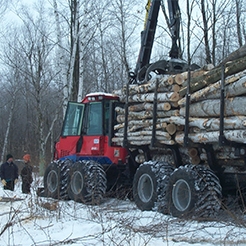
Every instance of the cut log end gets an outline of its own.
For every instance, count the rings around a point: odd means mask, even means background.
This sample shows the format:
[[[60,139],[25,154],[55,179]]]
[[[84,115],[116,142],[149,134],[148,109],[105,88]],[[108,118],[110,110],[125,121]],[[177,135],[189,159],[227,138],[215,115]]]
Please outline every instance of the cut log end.
[[[175,76],[175,80],[174,78],[175,82],[179,85],[183,85],[182,84],[184,81],[184,76],[182,74],[178,74],[176,75]]]

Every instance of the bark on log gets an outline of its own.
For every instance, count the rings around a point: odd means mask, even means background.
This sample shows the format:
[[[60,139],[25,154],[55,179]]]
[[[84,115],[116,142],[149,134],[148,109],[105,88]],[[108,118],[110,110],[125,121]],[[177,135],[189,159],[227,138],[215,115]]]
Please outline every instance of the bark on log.
[[[171,108],[171,104],[167,102],[163,102],[165,103],[158,103],[157,106],[157,110],[162,111],[162,110],[165,111],[169,111]],[[144,105],[144,109],[149,111],[154,109],[154,104],[150,103],[145,103]]]
[[[153,102],[155,97],[154,93],[147,93],[145,94],[136,94],[129,96],[129,102]],[[179,100],[180,98],[178,93],[176,92],[171,92],[167,93],[159,93],[157,94],[157,98],[158,102],[174,102]]]
[[[219,98],[214,100],[210,99],[210,100],[203,101],[194,103],[190,105],[190,116],[193,117],[219,117],[221,113],[220,110],[220,102]],[[246,107],[242,106],[246,104],[246,97],[237,97],[233,98],[228,98],[225,102],[225,116],[227,116],[246,115]],[[181,108],[180,110],[180,114],[181,116],[185,116],[185,108]]]
[[[214,132],[210,132],[192,133],[188,135],[188,136],[191,141],[195,143],[217,143],[219,139],[219,131],[212,131]],[[246,143],[246,130],[227,130],[223,132],[227,140],[242,143]],[[175,136],[176,143],[183,144],[184,134],[185,133],[180,133]]]
[[[218,118],[196,118],[190,117],[189,120],[189,127],[197,127],[202,130],[210,131],[214,131],[219,130],[220,124],[220,119]],[[237,129],[246,129],[246,116],[231,116],[233,117],[228,117],[224,118],[224,129],[230,130]],[[169,122],[178,125],[185,125],[185,118],[181,117],[175,117],[173,116],[168,119],[163,119],[163,121]]]
[[[141,130],[143,131],[129,132],[128,131],[128,136],[127,134],[128,139],[132,139],[133,138],[138,139],[138,138],[142,139],[142,137],[148,137],[148,138],[152,137],[152,131]],[[170,134],[168,132],[160,131],[156,131],[156,136],[158,137],[162,137],[166,140],[170,140],[171,138]],[[115,133],[115,136],[119,137],[123,137],[125,135],[122,133]]]
[[[221,76],[221,69],[219,66],[218,68],[214,68],[214,69],[209,71],[206,75],[197,77],[196,78],[192,78],[190,82],[190,93],[192,93],[203,88],[208,85],[216,82],[220,80]],[[246,69],[246,56],[242,58],[240,58],[238,59],[233,62],[229,62],[225,64],[225,76],[229,76],[230,75],[235,74]],[[187,88],[185,87],[186,88],[182,88],[179,93],[182,98],[186,93]]]
[[[190,71],[191,78],[198,77],[204,75],[214,68],[214,65],[212,64],[208,64],[204,65],[202,68],[192,71]],[[184,72],[182,74],[184,78],[183,87],[187,86],[188,72],[188,71]]]
[[[144,109],[144,103],[142,103],[138,104],[130,105],[128,108],[129,111],[132,111],[135,112],[133,111],[137,112],[145,110]]]
[[[246,77],[245,73],[238,73],[237,75],[231,76],[225,80],[225,85],[226,85],[225,89],[225,93],[226,97],[231,97],[233,96],[242,95],[246,93]],[[206,99],[216,99],[220,98],[220,91],[221,81],[219,81],[193,93],[190,98],[190,102],[200,101]],[[186,101],[185,97],[181,99],[178,102],[179,105],[185,105]]]
[[[151,138],[147,139],[147,138],[145,139],[128,139],[128,142],[133,145],[139,145],[141,146],[146,145],[150,145],[151,143]],[[158,142],[159,143],[167,145],[173,145],[175,144],[174,140],[168,140],[162,139],[159,137],[156,138],[156,139]],[[122,145],[123,143],[123,138],[112,138],[112,141],[119,145]]]
[[[145,127],[152,127],[153,123],[153,120],[151,119],[145,119],[144,121],[140,120],[132,120],[128,121],[128,127],[130,128],[136,126],[138,126],[142,128]],[[165,128],[167,124],[167,119],[163,118],[165,119],[160,118],[158,119],[157,120],[157,126],[161,125],[160,126],[161,128]],[[120,123],[120,124],[114,126],[114,130],[116,130],[124,127],[124,123]]]
[[[128,120],[139,120],[152,119],[153,117],[153,111],[144,111],[140,112],[129,112],[128,116]],[[160,118],[164,118],[172,116],[176,116],[179,115],[179,110],[170,110],[168,111],[157,111],[157,117]],[[117,122],[119,123],[123,123],[125,120],[125,114],[122,114],[117,116]]]
[[[229,54],[221,63],[226,63],[230,61],[232,61],[241,57],[245,57],[246,55],[246,44],[245,44],[235,51]]]

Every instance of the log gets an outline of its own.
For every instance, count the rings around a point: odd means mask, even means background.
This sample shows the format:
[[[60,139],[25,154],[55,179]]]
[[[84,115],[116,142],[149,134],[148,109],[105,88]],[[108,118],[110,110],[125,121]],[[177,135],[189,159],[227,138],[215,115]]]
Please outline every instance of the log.
[[[168,124],[166,128],[167,132],[171,135],[173,135],[176,131],[177,129],[175,124],[171,123],[172,124]]]
[[[162,110],[165,111],[169,111],[171,108],[171,104],[167,102],[163,102],[165,103],[158,103],[157,106],[157,110],[162,111]],[[144,105],[144,109],[150,111],[148,110],[153,110],[154,108],[154,104],[152,103],[145,103]]]
[[[128,116],[128,120],[137,120],[152,119],[153,117],[153,111],[143,111],[139,112],[129,112]],[[160,118],[164,118],[172,116],[176,116],[179,115],[179,110],[170,110],[168,111],[157,111],[157,117]],[[123,123],[125,120],[125,114],[122,114],[117,116],[117,122],[119,123]]]
[[[196,156],[191,158],[191,163],[195,165],[196,165],[200,164],[201,160],[199,156]]]
[[[208,85],[216,82],[220,80],[221,76],[221,67],[217,67],[212,70],[210,70],[207,74],[194,78],[191,79],[190,84],[190,93],[192,93],[201,89]],[[246,69],[246,56],[236,60],[233,62],[229,62],[225,64],[225,76],[229,76],[230,75],[235,74]],[[187,87],[185,87],[181,89],[179,93],[182,98],[186,93]]]
[[[144,94],[136,94],[129,96],[129,102],[153,102],[155,97],[154,93],[146,93]],[[159,93],[157,94],[157,98],[158,102],[174,102],[179,100],[180,98],[178,93],[176,92],[171,92],[167,93]]]
[[[146,145],[150,145],[151,143],[151,138],[147,138],[143,139],[128,139],[128,142],[133,145],[139,145],[141,146]],[[162,140],[160,137],[157,137],[156,139],[158,142],[159,143],[167,145],[173,145],[175,144],[174,140],[167,140],[163,138]],[[113,142],[119,144],[117,145],[122,145],[123,141],[123,138],[112,138],[112,140]]]
[[[245,57],[246,55],[246,44],[245,44],[235,51],[229,54],[222,62],[222,63],[226,63],[230,61],[234,61],[234,60],[239,58],[241,57]]]
[[[235,96],[242,95],[246,93],[246,75],[243,73],[238,73],[237,75],[231,76],[225,80],[225,85],[226,85],[225,89],[225,93],[226,97],[230,97]],[[220,91],[221,81],[219,81],[193,93],[190,98],[190,102],[198,101],[206,99],[216,99],[220,98]],[[178,101],[179,106],[180,105],[185,105],[186,101],[186,98],[183,98]]]
[[[159,123],[157,124],[156,125],[156,130],[160,130],[161,129],[166,131],[167,123]],[[153,125],[150,125],[150,126],[142,128],[143,130],[152,131],[153,127]]]
[[[202,130],[210,131],[214,131],[219,130],[220,124],[220,119],[218,118],[198,118],[190,117],[189,120],[189,127],[197,127]],[[237,129],[246,129],[246,116],[231,116],[233,117],[228,117],[224,118],[224,129],[230,130]],[[185,125],[185,118],[181,117],[175,117],[173,116],[166,120],[166,122],[168,122],[173,123],[177,125]]]
[[[234,156],[236,155],[232,152],[230,153],[216,153],[215,155],[216,159],[224,160],[229,159],[235,160],[236,159],[241,158],[237,156]],[[200,156],[200,159],[203,160],[207,160],[207,155],[206,153],[202,153]]]
[[[204,65],[202,68],[192,71],[190,71],[190,74],[191,78],[200,77],[198,76],[203,76],[215,67],[214,66],[213,64],[208,64]],[[183,87],[187,86],[188,72],[188,71],[184,72],[182,74],[184,78],[184,82],[182,84]]]
[[[135,126],[139,126],[143,128],[144,127],[152,127],[153,123],[153,120],[151,119],[145,119],[144,121],[140,120],[132,120],[128,121],[128,127],[130,128]],[[157,126],[159,125],[162,127],[160,128],[165,128],[167,124],[167,119],[163,118],[164,119],[161,118],[157,119]],[[124,127],[124,123],[120,123],[120,124],[114,126],[114,130],[116,130]]]
[[[188,135],[189,138],[192,142],[197,143],[217,143],[219,139],[219,131],[212,131],[210,132],[192,133]],[[246,143],[246,130],[227,130],[223,132],[227,140],[242,143]],[[183,145],[184,133],[178,133],[180,134],[176,134],[175,139],[176,142]]]
[[[195,103],[190,105],[190,116],[193,117],[219,117],[220,115],[220,102],[219,98],[214,100],[210,99],[205,101],[197,102]],[[228,98],[225,102],[225,116],[246,115],[246,107],[241,106],[246,104],[246,97],[236,97],[234,98]],[[185,116],[185,109],[184,107],[180,109],[180,114],[181,116]]]
[[[153,129],[153,125],[145,126],[144,125],[140,123],[141,124],[137,124],[129,127],[129,125],[127,131],[130,132],[141,131],[139,130],[144,131],[152,131]],[[167,123],[158,123],[160,124],[156,124],[156,128],[154,129],[158,130],[161,130],[166,132],[166,129]],[[116,125],[114,128],[120,132],[123,133],[124,125],[125,124],[118,124],[120,125]]]
[[[179,85],[175,84],[174,84],[171,89],[171,91],[175,92],[179,92],[181,88]]]
[[[175,79],[174,77],[175,82],[179,85],[182,85],[184,81],[184,76],[182,74],[179,74],[175,75]]]
[[[143,84],[137,87],[135,91],[130,94],[130,95],[137,94],[141,94],[145,93],[154,92],[156,88],[156,83],[157,78],[153,79],[155,80],[150,80],[147,84]],[[161,80],[158,80],[158,92],[167,92],[171,91],[171,87],[163,77]]]
[[[138,163],[142,163],[145,162],[145,156],[143,154],[139,154],[135,157],[135,161]]]
[[[168,80],[167,81],[169,85],[173,85],[174,81],[174,80],[173,76],[169,76]]]
[[[138,138],[147,137],[145,136],[149,137],[147,138],[152,137],[152,131],[141,130],[143,131],[129,132],[128,133],[127,138],[129,139]],[[164,137],[165,140],[169,140],[171,139],[171,135],[170,137],[169,133],[162,131],[156,131],[156,136],[159,137]],[[120,132],[116,133],[115,132],[115,136],[119,137],[123,137],[124,135],[124,133],[118,133]]]
[[[129,125],[128,123],[128,132],[134,132],[140,130],[148,131],[152,131],[153,127],[153,124],[150,125],[140,121],[136,121],[136,124],[132,125],[133,124]],[[167,123],[157,123],[156,126],[156,130],[165,130],[166,132],[165,128],[166,130]],[[120,124],[114,126],[114,130],[118,130],[119,131],[123,129],[124,127],[124,123]]]
[[[190,148],[188,151],[189,156],[194,158],[194,157],[198,156],[198,150],[195,148]]]
[[[154,92],[156,88],[156,84],[158,81],[158,92],[171,92],[172,90],[172,85],[173,83],[168,84],[170,83],[168,82],[169,76],[167,75],[158,75],[158,77],[156,77],[153,79],[152,79],[145,84],[139,85],[129,85],[129,95],[131,96],[137,94],[143,94],[147,93]],[[122,89],[113,91],[114,94],[118,95],[121,99],[123,101],[125,101],[126,100],[127,88],[125,85]]]
[[[153,110],[154,106],[153,103],[137,103],[139,104],[130,105],[128,108],[129,111],[134,112],[138,112],[146,110],[151,111],[149,110]],[[157,110],[163,111],[167,111],[171,109],[171,104],[167,102],[163,102],[165,103],[158,103],[157,106]],[[117,106],[116,112],[119,114],[124,114],[122,110],[118,109],[118,107]]]

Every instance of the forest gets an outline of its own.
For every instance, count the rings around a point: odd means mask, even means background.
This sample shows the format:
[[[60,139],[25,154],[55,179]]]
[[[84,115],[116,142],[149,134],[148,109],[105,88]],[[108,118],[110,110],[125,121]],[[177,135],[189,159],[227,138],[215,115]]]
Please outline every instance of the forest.
[[[54,143],[58,140],[66,107],[68,101],[80,101],[87,94],[93,92],[105,92],[109,93],[121,88],[128,83],[130,73],[135,67],[141,41],[140,34],[144,27],[145,11],[145,2],[139,0],[135,1],[125,0],[105,1],[93,0],[84,1],[78,0],[12,0],[6,1],[0,0],[1,35],[0,40],[0,86],[1,90],[0,105],[0,148],[1,162],[3,162],[7,153],[11,153],[17,159],[21,158],[24,153],[31,153],[33,165],[40,167],[41,173],[45,165],[49,164],[53,157]],[[246,37],[246,10],[243,0],[187,0],[180,2],[182,20],[180,41],[184,60],[188,60],[201,66],[208,64],[218,65],[232,52],[245,45]],[[155,61],[159,59],[168,59],[171,43],[170,32],[168,21],[167,3],[163,0],[163,7],[159,14],[157,31],[151,59]]]

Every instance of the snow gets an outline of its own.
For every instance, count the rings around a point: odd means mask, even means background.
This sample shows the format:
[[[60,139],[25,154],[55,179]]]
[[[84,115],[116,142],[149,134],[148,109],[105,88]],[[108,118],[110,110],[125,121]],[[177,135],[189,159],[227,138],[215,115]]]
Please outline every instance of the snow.
[[[117,245],[128,246],[141,246],[146,245],[151,246],[168,245],[183,246],[192,245],[196,246],[205,245],[246,245],[246,228],[243,220],[237,220],[237,224],[232,223],[230,219],[210,221],[205,222],[201,221],[183,220],[166,215],[153,211],[140,211],[132,201],[128,200],[121,200],[113,198],[105,198],[105,201],[100,206],[90,206],[72,201],[59,201],[49,198],[37,197],[34,187],[40,186],[40,180],[36,178],[31,194],[26,195],[21,193],[21,181],[18,182],[14,191],[7,191],[0,187],[0,195],[3,199],[0,202],[0,245],[35,245],[39,246],[54,245],[83,245],[90,246],[94,245],[99,246],[103,245],[112,246]],[[12,198],[10,202],[2,201],[6,198]]]

